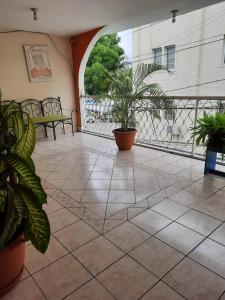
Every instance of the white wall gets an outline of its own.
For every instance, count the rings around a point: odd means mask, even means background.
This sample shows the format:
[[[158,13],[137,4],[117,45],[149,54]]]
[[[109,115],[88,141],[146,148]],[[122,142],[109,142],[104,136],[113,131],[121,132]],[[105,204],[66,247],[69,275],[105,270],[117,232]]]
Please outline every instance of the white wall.
[[[225,78],[225,65],[223,61],[225,25],[225,2],[218,4],[177,17],[176,23],[172,24],[171,19],[144,29],[143,30],[133,31],[133,61],[140,60],[146,58],[143,62],[148,63],[153,62],[152,58],[153,54],[152,49],[159,47],[164,47],[170,45],[176,45],[176,66],[173,74],[169,75],[165,72],[161,72],[152,76],[152,81],[160,83],[163,89],[167,91],[201,83]],[[215,96],[213,95],[225,96],[225,81],[220,82],[168,93],[172,95]],[[178,50],[216,40],[221,39],[222,40],[207,45],[183,51]],[[206,39],[200,42],[194,42],[202,39]],[[166,56],[162,56],[164,63]],[[211,38],[216,35],[217,37]]]

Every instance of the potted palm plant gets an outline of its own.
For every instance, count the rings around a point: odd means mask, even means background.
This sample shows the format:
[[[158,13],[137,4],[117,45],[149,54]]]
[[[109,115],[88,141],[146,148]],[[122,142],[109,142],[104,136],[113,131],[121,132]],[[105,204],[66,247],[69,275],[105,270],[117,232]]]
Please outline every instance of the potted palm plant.
[[[159,85],[155,83],[145,83],[146,79],[156,71],[167,70],[163,66],[154,64],[144,64],[142,63],[137,65],[134,71],[132,68],[126,69],[118,69],[114,74],[106,73],[109,81],[107,97],[113,101],[112,112],[113,118],[115,122],[120,124],[120,128],[114,129],[113,131],[117,145],[120,150],[130,150],[133,144],[137,130],[136,129],[136,123],[135,114],[148,111],[156,117],[160,117],[159,109],[164,108],[166,104],[166,96]]]
[[[16,284],[23,269],[25,248],[25,240],[31,240],[35,248],[43,254],[47,249],[50,237],[50,228],[47,216],[42,207],[46,200],[47,196],[42,187],[40,179],[35,173],[35,168],[31,156],[35,146],[35,132],[34,127],[29,117],[23,119],[15,103],[4,105],[1,101],[1,92],[0,95],[0,296],[6,293]]]
[[[196,136],[196,144],[198,145],[203,144],[206,148],[206,158],[205,173],[207,173],[209,169],[215,170],[216,161],[217,153],[222,153],[222,156],[225,152],[225,113],[220,113],[218,112],[214,115],[208,115],[205,111],[203,117],[197,120],[197,125],[192,128],[193,132],[193,136]]]

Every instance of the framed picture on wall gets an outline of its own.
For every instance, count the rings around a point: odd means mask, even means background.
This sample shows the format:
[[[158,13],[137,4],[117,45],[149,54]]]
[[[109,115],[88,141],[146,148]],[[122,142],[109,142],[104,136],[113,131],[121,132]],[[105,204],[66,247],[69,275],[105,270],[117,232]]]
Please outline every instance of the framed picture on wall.
[[[29,76],[31,82],[40,82],[52,80],[52,72],[49,61],[48,52],[48,47],[45,45],[40,46],[36,45],[24,45],[24,48],[26,60]]]

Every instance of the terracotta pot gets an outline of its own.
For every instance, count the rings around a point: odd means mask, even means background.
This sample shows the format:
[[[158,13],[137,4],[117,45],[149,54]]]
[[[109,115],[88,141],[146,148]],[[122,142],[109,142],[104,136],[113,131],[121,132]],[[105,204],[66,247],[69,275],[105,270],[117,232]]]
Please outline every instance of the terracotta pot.
[[[0,250],[0,297],[2,296],[11,290],[18,282],[23,269],[24,264],[25,250],[25,245],[24,238],[23,234],[20,236],[7,246],[4,249]]]
[[[116,143],[120,151],[121,150],[130,150],[132,147],[133,146],[136,133],[137,132],[136,129],[129,128],[129,131],[125,132],[121,131],[121,129],[114,129],[113,132],[115,137]]]

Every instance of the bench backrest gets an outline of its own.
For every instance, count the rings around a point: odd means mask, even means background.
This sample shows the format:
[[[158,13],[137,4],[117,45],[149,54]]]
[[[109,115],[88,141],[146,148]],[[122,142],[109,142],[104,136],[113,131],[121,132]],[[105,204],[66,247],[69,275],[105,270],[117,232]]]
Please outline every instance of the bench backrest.
[[[60,97],[55,98],[53,97],[47,97],[49,98],[45,98],[42,102],[42,106],[43,114],[44,116],[55,115],[62,115],[62,109],[61,104]]]
[[[31,118],[42,117],[43,115],[41,101],[39,101],[35,99],[27,99],[23,101],[20,104],[22,112],[24,112],[28,114]]]

